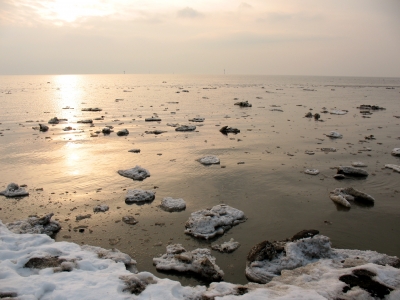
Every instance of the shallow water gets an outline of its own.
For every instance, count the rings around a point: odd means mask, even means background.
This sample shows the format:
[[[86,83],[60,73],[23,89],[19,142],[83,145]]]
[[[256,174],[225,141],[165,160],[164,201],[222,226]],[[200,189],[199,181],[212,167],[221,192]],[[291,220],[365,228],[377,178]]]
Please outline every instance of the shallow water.
[[[392,149],[400,146],[400,119],[393,117],[400,114],[400,78],[229,76],[131,75],[84,75],[50,76],[0,76],[0,137],[1,189],[11,182],[28,185],[31,195],[20,200],[0,198],[0,219],[5,223],[35,214],[54,212],[63,227],[55,239],[88,244],[109,248],[114,247],[129,254],[138,261],[138,269],[153,272],[158,276],[179,279],[185,284],[197,284],[198,280],[188,277],[158,273],[152,265],[152,258],[163,253],[168,243],[182,243],[187,250],[208,246],[213,242],[223,243],[233,237],[242,244],[233,254],[223,254],[213,251],[219,265],[225,272],[224,280],[235,283],[247,283],[244,273],[246,255],[252,246],[261,241],[284,239],[303,229],[316,229],[330,237],[335,248],[368,249],[400,256],[400,174],[384,168],[385,164],[400,164],[400,159],[390,155]],[[224,203],[244,211],[249,220],[231,229],[227,234],[211,241],[198,240],[183,233],[185,223],[191,212],[219,204]],[[329,198],[329,190],[350,185],[373,196],[377,200],[372,208],[355,204],[349,209],[338,208]],[[366,169],[370,174],[366,179],[334,180],[335,166],[349,165],[354,161],[361,161],[369,165]],[[125,204],[126,189],[156,189],[156,198],[152,203],[138,206]],[[158,208],[162,198],[167,196],[185,199],[188,208],[182,212],[168,213]],[[131,168],[138,165],[150,170],[151,176],[140,183],[118,175],[117,170]],[[320,112],[323,107],[349,110],[346,115],[321,114],[322,123],[303,117],[308,111]],[[45,134],[31,128],[56,116],[69,120],[53,126]],[[362,104],[376,104],[387,109],[375,112],[368,118],[363,118],[357,107]],[[204,166],[195,160],[205,155],[218,155],[222,165]],[[196,132],[177,132],[166,123],[192,124],[198,126]],[[115,132],[109,135],[89,136],[107,125],[113,125]],[[226,125],[241,129],[239,134],[222,135],[218,130]],[[140,222],[132,227],[120,221],[124,215],[134,215]],[[93,206],[104,203],[110,206],[109,212],[93,214]],[[104,120],[94,121],[95,127],[76,121],[104,116]],[[324,135],[334,130],[343,134],[343,139],[330,139]],[[307,168],[320,169],[320,175],[313,176],[302,173]],[[252,104],[252,108],[240,108],[233,103],[246,100]],[[91,213],[92,218],[75,222],[75,215]],[[116,132],[126,127],[130,133],[127,137],[117,137]],[[205,123],[190,123],[188,118],[205,117]],[[144,122],[154,114],[161,118],[162,122]],[[334,146],[338,152],[326,153],[319,149]],[[168,131],[159,135],[144,133],[155,129]],[[103,108],[101,112],[80,111],[89,107]],[[73,230],[79,225],[88,226],[83,234]],[[62,130],[66,125],[77,129],[67,132]],[[140,153],[129,153],[132,148],[142,149]],[[377,140],[365,140],[371,133]],[[306,149],[315,151],[314,155],[305,154]],[[363,151],[367,146],[372,151]]]

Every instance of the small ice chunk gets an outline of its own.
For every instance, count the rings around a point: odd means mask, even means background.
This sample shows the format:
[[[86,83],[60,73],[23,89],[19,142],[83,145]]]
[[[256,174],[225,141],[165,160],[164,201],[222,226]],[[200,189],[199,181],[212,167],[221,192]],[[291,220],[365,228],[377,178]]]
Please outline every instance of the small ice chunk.
[[[232,227],[242,222],[246,221],[243,211],[234,208],[224,204],[220,204],[213,207],[214,208],[200,210],[192,213],[185,225],[185,233],[188,234],[193,235],[194,237],[207,239],[215,237],[217,235],[222,235],[228,230]]]
[[[206,165],[216,164],[220,164],[220,159],[218,157],[209,155],[210,156],[206,156],[199,159],[198,160],[201,164]]]
[[[105,212],[109,210],[109,206],[108,206],[104,204],[100,205],[98,205],[93,208],[93,210],[95,213],[98,212]]]
[[[8,197],[17,197],[28,196],[29,194],[29,192],[25,191],[25,189],[17,184],[15,183],[12,183],[8,184],[6,189],[4,191],[0,191],[0,195],[2,195]]]
[[[241,107],[252,107],[252,103],[251,105],[248,101],[239,101],[241,102],[237,102],[233,105],[237,105]]]
[[[388,168],[392,169],[397,172],[400,172],[400,166],[398,165],[390,164],[386,164],[385,167]]]
[[[119,136],[124,136],[129,135],[129,131],[126,129],[124,129],[117,132],[118,137]]]
[[[326,152],[336,152],[337,151],[336,148],[331,147],[329,148],[321,148],[321,151]]]
[[[152,116],[154,117],[146,118],[145,119],[146,122],[150,122],[154,121],[157,122],[161,121],[161,118],[156,117]]]
[[[76,221],[79,221],[84,219],[91,218],[91,214],[88,214],[84,215],[77,215],[76,217]]]
[[[349,207],[346,203],[342,198],[343,198],[348,201],[353,201],[353,200],[361,202],[368,205],[373,205],[375,201],[375,199],[371,196],[365,193],[359,191],[351,187],[347,187],[345,188],[337,188],[333,191],[331,192],[330,197],[332,200],[340,204],[345,203],[344,206]],[[339,198],[335,197],[332,196],[339,196]]]
[[[349,208],[351,207],[351,205],[343,195],[330,194],[330,199],[336,203],[346,207]]]
[[[128,203],[146,202],[153,201],[155,198],[155,192],[149,190],[135,189],[133,190],[128,190],[125,198],[125,202]]]
[[[153,263],[156,267],[157,270],[170,271],[172,270],[185,273],[195,273],[208,280],[215,281],[221,280],[225,273],[215,264],[215,257],[211,256],[211,252],[209,249],[199,248],[192,251],[186,251],[181,244],[173,244],[166,247],[167,252],[160,257],[156,258],[153,258]]]
[[[118,170],[118,174],[119,174],[122,176],[130,178],[134,180],[138,180],[140,181],[146,179],[144,178],[150,177],[150,175],[149,171],[139,166],[135,166],[134,168],[125,170]]]
[[[186,208],[186,204],[184,200],[180,198],[176,199],[174,199],[171,197],[164,197],[161,203],[161,208],[165,210],[170,212],[181,211],[185,209]]]
[[[341,115],[347,114],[348,111],[344,110],[343,110],[334,109],[330,111],[330,114]]]
[[[317,169],[307,169],[303,172],[310,175],[317,175],[321,172]]]
[[[141,150],[139,149],[130,149],[132,150],[128,150],[128,152],[136,153],[140,153]]]
[[[233,240],[235,239],[231,238],[230,241],[220,244],[215,244],[211,246],[212,249],[224,253],[230,253],[236,250],[240,245],[240,243]]]
[[[48,121],[49,124],[59,124],[60,120],[56,117],[53,118]]]
[[[85,120],[81,120],[77,121],[77,123],[90,124],[94,123],[93,122],[93,120],[91,119],[83,119]]]
[[[328,134],[325,135],[332,138],[341,138],[343,137],[341,133],[340,135],[340,133],[335,131],[332,131]]]
[[[123,222],[129,225],[134,225],[138,223],[138,221],[132,216],[124,216],[122,219]]]
[[[393,156],[400,156],[400,148],[394,148],[391,153]]]

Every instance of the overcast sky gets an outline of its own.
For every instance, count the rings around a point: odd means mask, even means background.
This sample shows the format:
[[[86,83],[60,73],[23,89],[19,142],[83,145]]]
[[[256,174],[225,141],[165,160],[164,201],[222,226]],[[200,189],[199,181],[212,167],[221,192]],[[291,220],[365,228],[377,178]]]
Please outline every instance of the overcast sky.
[[[0,0],[0,74],[58,74],[127,73],[223,74],[225,68],[227,74],[307,75],[400,77],[400,0],[190,0]]]

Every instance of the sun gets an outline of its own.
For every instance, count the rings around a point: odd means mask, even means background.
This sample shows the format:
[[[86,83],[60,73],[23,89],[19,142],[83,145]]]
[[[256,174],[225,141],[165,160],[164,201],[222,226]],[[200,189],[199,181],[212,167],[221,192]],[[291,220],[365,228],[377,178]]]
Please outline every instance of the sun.
[[[114,12],[113,2],[111,1],[85,0],[86,1],[78,0],[54,0],[45,4],[46,10],[46,17],[49,19],[70,23],[74,22],[83,17],[100,16],[105,16],[110,14]]]

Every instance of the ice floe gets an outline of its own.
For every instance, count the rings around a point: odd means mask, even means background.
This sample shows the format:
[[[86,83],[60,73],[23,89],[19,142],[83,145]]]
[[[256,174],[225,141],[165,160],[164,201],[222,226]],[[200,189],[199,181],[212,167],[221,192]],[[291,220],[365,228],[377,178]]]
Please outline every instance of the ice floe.
[[[222,235],[228,230],[232,227],[247,220],[246,219],[243,211],[234,208],[224,204],[220,204],[215,206],[210,209],[205,209],[197,211],[192,213],[185,225],[185,233],[188,234],[193,235],[194,237],[207,239],[212,238],[218,235]]]
[[[391,164],[387,164],[386,163],[385,168],[389,168],[392,169],[397,172],[400,172],[400,166],[398,165]]]
[[[61,228],[59,222],[51,220],[51,218],[55,214],[51,213],[41,217],[35,216],[31,216],[27,219],[11,222],[6,224],[7,228],[11,231],[18,234],[24,233],[28,233],[45,234],[51,236],[58,232]]]
[[[330,192],[330,197],[333,201],[346,207],[350,207],[351,206],[349,202],[347,201],[357,201],[366,205],[373,205],[375,201],[375,199],[371,196],[365,193],[359,191],[351,187],[348,187],[344,188],[336,188],[334,191]]]
[[[307,169],[303,172],[306,174],[313,175],[317,175],[321,172],[317,169]]]
[[[155,192],[154,192],[150,190],[135,189],[133,190],[129,190],[128,189],[127,194],[125,197],[125,202],[128,203],[134,203],[149,202],[154,200],[155,198]]]
[[[149,171],[139,166],[135,166],[134,168],[125,170],[118,170],[118,174],[125,177],[130,178],[134,180],[139,180],[139,181],[143,180],[148,177],[150,177],[150,175]]]
[[[338,132],[334,131],[332,131],[328,134],[325,135],[331,138],[341,138],[344,136]]]
[[[343,174],[348,176],[361,177],[365,177],[369,175],[368,172],[362,169],[353,167],[351,166],[341,166],[337,167],[337,174]]]
[[[205,165],[218,164],[220,163],[220,159],[218,157],[209,155],[204,157],[203,157],[197,160],[202,164]]]
[[[393,156],[400,156],[400,148],[394,148],[391,153]]]
[[[5,190],[1,191],[0,190],[0,195],[2,195],[8,197],[18,197],[27,196],[30,194],[24,188],[15,183],[11,183],[9,184],[8,184]]]
[[[180,126],[175,128],[175,131],[194,131],[196,128],[196,126],[190,125],[182,125]]]
[[[161,208],[166,211],[173,212],[185,210],[186,206],[186,205],[185,201],[181,198],[175,199],[171,197],[166,197],[162,199],[161,204]]]
[[[225,242],[221,244],[215,244],[211,245],[212,250],[216,250],[223,253],[230,253],[236,250],[240,245],[240,243],[233,240],[235,239],[231,238],[228,242]]]
[[[225,273],[215,264],[215,257],[211,256],[211,250],[204,248],[199,248],[192,251],[187,251],[180,243],[166,246],[166,253],[161,256],[162,257],[153,258],[153,263],[157,270],[168,271],[172,271],[170,270],[186,273],[194,273],[210,281],[217,281],[221,280]]]

